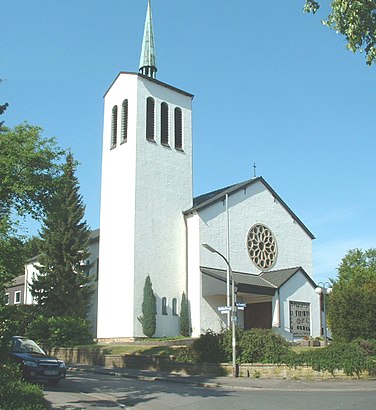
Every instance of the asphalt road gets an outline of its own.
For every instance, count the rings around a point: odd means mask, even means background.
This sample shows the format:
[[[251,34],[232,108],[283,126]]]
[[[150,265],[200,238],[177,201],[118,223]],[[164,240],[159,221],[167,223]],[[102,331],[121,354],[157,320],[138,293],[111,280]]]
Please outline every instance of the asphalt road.
[[[219,387],[210,382],[211,387],[179,381],[157,380],[143,378],[104,374],[77,370],[69,373],[67,379],[61,381],[59,385],[54,387],[45,386],[45,396],[51,405],[51,409],[91,409],[95,410],[108,409],[151,409],[155,410],[164,409],[213,409],[217,410],[226,409],[240,410],[245,409],[270,410],[274,409],[283,410],[352,409],[367,410],[376,409],[376,382],[356,382],[352,383],[330,382],[319,382],[273,381],[249,379],[246,385],[244,380],[242,385],[234,386],[229,378],[227,386],[225,380]]]

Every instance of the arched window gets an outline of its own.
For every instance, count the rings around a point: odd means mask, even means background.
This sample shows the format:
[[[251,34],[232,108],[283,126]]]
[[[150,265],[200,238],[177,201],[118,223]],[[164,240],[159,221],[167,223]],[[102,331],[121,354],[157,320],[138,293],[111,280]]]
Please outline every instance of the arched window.
[[[182,132],[182,112],[181,108],[177,107],[176,107],[174,111],[175,134],[175,149],[181,150],[183,149]]]
[[[161,144],[164,145],[168,145],[169,143],[169,109],[167,103],[163,102],[162,101],[161,108]]]
[[[128,101],[129,100],[125,99],[122,104],[121,123],[121,143],[123,143],[127,141],[128,123]]]
[[[116,147],[117,141],[117,120],[118,108],[116,104],[112,109],[111,131],[111,148],[112,148]]]
[[[173,316],[177,316],[177,300],[178,299],[174,298],[172,300],[172,314]]]
[[[167,299],[168,298],[164,297],[162,299],[162,315],[167,315]]]
[[[148,97],[146,103],[146,139],[150,141],[154,141],[155,123],[155,102],[153,98],[152,97]]]

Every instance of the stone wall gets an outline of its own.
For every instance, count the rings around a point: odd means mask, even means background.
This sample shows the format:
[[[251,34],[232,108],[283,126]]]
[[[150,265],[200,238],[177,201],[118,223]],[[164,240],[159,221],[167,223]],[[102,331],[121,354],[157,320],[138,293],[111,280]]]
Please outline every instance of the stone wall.
[[[231,364],[224,364],[202,363],[198,364],[186,363],[182,363],[175,361],[173,357],[130,355],[114,356],[104,354],[104,349],[95,349],[73,348],[69,349],[57,348],[49,352],[68,364],[73,364],[92,365],[113,368],[124,368],[159,371],[191,375],[230,376],[232,371]],[[240,377],[282,379],[305,380],[341,380],[358,379],[356,375],[352,376],[348,376],[342,371],[336,371],[334,375],[328,372],[322,372],[316,371],[308,366],[299,366],[294,368],[284,365],[256,364],[243,364],[238,366],[238,373]],[[360,375],[359,379],[369,379],[369,373],[365,372]]]

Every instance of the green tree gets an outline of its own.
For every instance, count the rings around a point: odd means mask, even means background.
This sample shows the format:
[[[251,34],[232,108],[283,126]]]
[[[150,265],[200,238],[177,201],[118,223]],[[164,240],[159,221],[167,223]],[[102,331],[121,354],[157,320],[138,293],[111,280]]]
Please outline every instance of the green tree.
[[[17,231],[20,222],[27,214],[35,218],[39,218],[44,214],[47,200],[54,190],[54,182],[61,171],[59,163],[63,151],[57,147],[55,140],[42,137],[42,129],[28,124],[21,124],[12,129],[0,126],[0,293],[6,284],[22,272],[22,267],[25,261],[25,256],[23,251],[22,240]]]
[[[150,338],[155,334],[156,330],[156,298],[152,288],[152,284],[149,274],[145,280],[143,292],[142,312],[142,316],[137,318],[142,325],[143,332],[146,336]]]
[[[187,337],[190,335],[189,326],[189,308],[188,301],[186,297],[185,292],[184,293],[183,291],[181,300],[180,317],[180,334],[183,336]]]
[[[343,35],[346,39],[348,49],[354,52],[358,51],[365,52],[366,62],[369,65],[375,63],[376,59],[376,0],[333,0],[331,3],[331,11],[327,18],[323,23],[330,28]],[[314,0],[306,0],[304,11],[309,12],[316,13],[320,6],[319,2]]]
[[[350,341],[358,338],[371,339],[376,339],[376,249],[371,249],[364,251],[357,249],[349,251],[342,261],[338,269],[338,275],[337,279],[333,281],[333,289],[329,297],[328,316],[328,320],[335,341]]]
[[[89,285],[90,280],[87,276],[87,266],[85,262],[89,255],[88,245],[90,232],[85,220],[83,221],[85,209],[79,190],[79,184],[75,174],[76,166],[72,154],[68,153],[63,169],[63,174],[57,182],[56,190],[51,199],[47,209],[47,213],[42,225],[39,264],[38,269],[40,273],[31,287],[31,291],[47,316],[72,316],[86,318],[92,291]]]

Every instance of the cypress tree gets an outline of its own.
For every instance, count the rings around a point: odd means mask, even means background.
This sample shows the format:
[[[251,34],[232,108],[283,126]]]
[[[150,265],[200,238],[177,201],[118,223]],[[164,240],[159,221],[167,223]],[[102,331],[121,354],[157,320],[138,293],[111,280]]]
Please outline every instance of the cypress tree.
[[[152,284],[149,274],[145,280],[143,292],[142,312],[142,316],[137,318],[142,325],[143,332],[146,336],[150,338],[155,334],[156,330],[156,298],[153,291]]]
[[[180,321],[180,334],[183,336],[188,337],[190,333],[189,330],[189,316],[188,301],[186,297],[185,292],[184,293],[183,291],[181,300]]]
[[[83,221],[85,210],[79,190],[79,183],[75,176],[76,164],[71,153],[68,153],[63,169],[63,173],[57,182],[56,191],[52,196],[47,208],[46,216],[43,222],[40,247],[41,256],[38,261],[40,265],[37,265],[39,273],[31,287],[31,291],[38,304],[42,306],[44,313],[48,316],[73,316],[85,319],[87,315],[92,291],[89,285],[90,280],[87,276],[87,266],[85,262],[90,254],[88,248],[90,232],[85,220]]]

